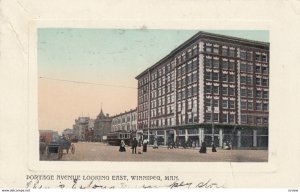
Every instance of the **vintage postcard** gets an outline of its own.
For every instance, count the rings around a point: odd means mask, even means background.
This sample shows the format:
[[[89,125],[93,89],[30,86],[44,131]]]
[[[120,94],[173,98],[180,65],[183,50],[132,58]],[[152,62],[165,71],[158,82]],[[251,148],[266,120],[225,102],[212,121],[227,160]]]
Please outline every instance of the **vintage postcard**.
[[[296,136],[299,131],[295,129],[297,97],[296,78],[299,67],[292,64],[300,61],[295,51],[300,47],[294,40],[300,37],[289,29],[298,25],[293,23],[299,16],[299,3],[293,1],[259,4],[261,9],[257,9],[258,1],[247,2],[247,11],[240,1],[209,3],[177,1],[173,8],[161,10],[156,7],[168,7],[165,1],[156,4],[131,2],[136,13],[121,8],[131,3],[123,0],[124,6],[113,6],[119,3],[105,1],[85,3],[81,1],[68,5],[69,9],[63,9],[67,4],[48,1],[49,5],[42,5],[36,1],[3,1],[3,16],[1,59],[3,64],[2,77],[6,90],[1,101],[4,126],[8,129],[1,129],[1,166],[0,189],[13,187],[31,189],[61,188],[76,189],[143,188],[185,189],[206,188],[272,188],[283,187],[292,190],[297,188],[299,172],[299,142]],[[282,10],[277,14],[285,16],[281,20],[274,16],[275,10]],[[152,7],[154,11],[150,13],[144,5]],[[195,8],[202,5],[203,13]],[[19,12],[9,12],[15,7]]]

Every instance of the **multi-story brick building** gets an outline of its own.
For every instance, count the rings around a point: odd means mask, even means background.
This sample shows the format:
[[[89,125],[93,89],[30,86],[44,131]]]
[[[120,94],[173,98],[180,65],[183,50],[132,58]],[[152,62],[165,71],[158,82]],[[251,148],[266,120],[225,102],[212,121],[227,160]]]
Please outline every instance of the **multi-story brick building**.
[[[111,132],[125,131],[131,133],[131,137],[136,137],[138,140],[142,138],[142,136],[143,132],[137,132],[137,108],[126,111],[123,113],[118,114],[112,117],[112,123]]]
[[[269,67],[269,43],[255,41],[233,37],[203,32],[199,32],[152,66],[136,77],[138,81],[138,106],[137,110],[138,118],[138,129],[144,131],[144,137],[150,137],[150,143],[156,136],[161,144],[166,144],[170,140],[174,140],[178,145],[186,143],[197,146],[203,141],[209,144],[213,142],[219,147],[225,142],[229,142],[235,147],[268,147],[268,141]]]

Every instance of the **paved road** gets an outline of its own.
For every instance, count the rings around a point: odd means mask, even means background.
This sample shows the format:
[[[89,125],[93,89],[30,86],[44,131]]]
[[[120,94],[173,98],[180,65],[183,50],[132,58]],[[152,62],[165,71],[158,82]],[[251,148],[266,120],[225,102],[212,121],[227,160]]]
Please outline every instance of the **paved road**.
[[[118,152],[119,146],[112,146],[101,143],[84,142],[75,143],[76,150],[74,154],[66,154],[65,150],[61,160],[64,161],[159,161],[182,162],[247,162],[264,162],[268,161],[268,150],[218,150],[215,154],[208,149],[208,154],[200,154],[198,149],[169,149],[165,148],[153,149],[152,147],[148,147],[148,151],[146,153],[138,154],[132,154],[129,146],[126,146],[126,152]],[[55,160],[57,156],[54,153],[50,158],[50,160]],[[47,160],[46,155],[42,155],[40,160]],[[142,151],[142,147],[138,147],[139,150]]]

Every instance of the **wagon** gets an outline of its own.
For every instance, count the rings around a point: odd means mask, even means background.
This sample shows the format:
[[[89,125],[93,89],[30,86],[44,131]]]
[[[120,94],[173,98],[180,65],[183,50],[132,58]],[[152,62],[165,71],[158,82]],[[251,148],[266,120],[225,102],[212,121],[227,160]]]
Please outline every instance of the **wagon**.
[[[50,155],[54,153],[55,154],[57,154],[57,159],[61,159],[63,155],[63,150],[67,150],[66,151],[68,155],[70,149],[72,154],[76,153],[75,152],[75,148],[74,144],[71,144],[71,142],[67,140],[63,139],[57,142],[52,142],[48,144],[47,149],[47,157],[50,158]]]

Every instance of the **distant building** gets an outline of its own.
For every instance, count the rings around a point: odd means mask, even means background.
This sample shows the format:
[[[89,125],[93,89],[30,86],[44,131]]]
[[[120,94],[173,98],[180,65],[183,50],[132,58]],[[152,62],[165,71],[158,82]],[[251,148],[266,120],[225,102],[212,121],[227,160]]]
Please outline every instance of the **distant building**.
[[[74,138],[75,136],[73,130],[73,129],[68,128],[64,130],[63,129],[62,135],[70,139]]]
[[[99,114],[95,120],[94,125],[94,137],[96,141],[100,141],[102,142],[110,131],[111,131],[111,127],[112,119],[113,118],[109,117],[109,114],[104,115],[104,114],[101,107],[101,110]]]
[[[51,142],[56,141],[59,139],[59,136],[57,131],[49,130],[39,130],[40,140],[41,140],[48,144]]]
[[[95,119],[90,119],[88,125],[88,129],[85,130],[85,140],[90,142],[94,141],[95,137],[94,139],[94,129]]]
[[[217,146],[222,146],[224,142],[229,142],[235,147],[268,147],[269,94],[269,43],[262,42],[203,32],[199,32],[182,44],[159,61],[144,71],[136,77],[138,81],[138,129],[144,132],[145,138],[150,137],[150,144],[155,136],[163,146],[171,140],[182,145],[191,144],[198,146],[204,141],[209,145],[213,143]]]
[[[136,108],[129,111],[126,111],[123,113],[118,114],[112,117],[112,124],[111,131],[114,132],[124,130],[122,131],[127,131],[132,133],[132,136],[136,136],[139,137],[138,135],[137,128],[137,110]],[[142,135],[142,131],[141,134],[140,136]]]
[[[88,130],[89,126],[90,117],[77,117],[79,118],[75,119],[75,124],[73,126],[74,135],[81,141],[85,141],[86,130]]]

